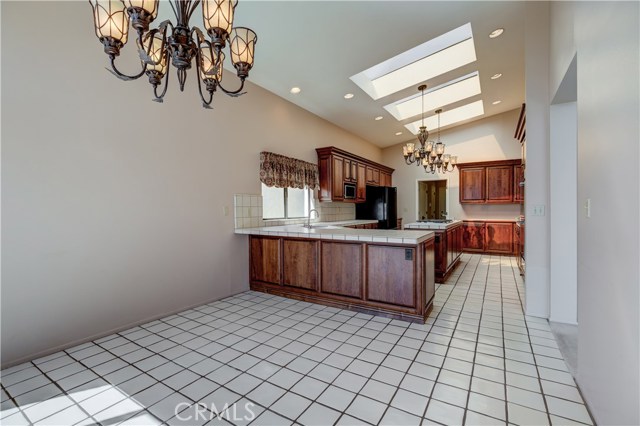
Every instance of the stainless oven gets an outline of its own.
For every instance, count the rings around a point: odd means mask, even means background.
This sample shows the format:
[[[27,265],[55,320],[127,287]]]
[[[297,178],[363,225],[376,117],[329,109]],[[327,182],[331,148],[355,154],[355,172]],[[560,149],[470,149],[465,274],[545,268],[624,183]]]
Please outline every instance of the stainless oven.
[[[344,199],[355,199],[356,197],[356,185],[347,183],[345,183],[344,186]]]

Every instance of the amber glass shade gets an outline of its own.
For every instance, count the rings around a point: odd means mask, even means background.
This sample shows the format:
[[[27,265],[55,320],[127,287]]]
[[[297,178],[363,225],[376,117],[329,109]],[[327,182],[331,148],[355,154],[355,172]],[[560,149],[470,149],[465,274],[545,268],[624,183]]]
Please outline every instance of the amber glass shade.
[[[204,26],[209,35],[217,34],[218,36],[227,35],[231,32],[233,23],[235,6],[237,5],[238,0],[204,0],[202,3],[202,9]]]
[[[448,164],[450,161],[450,155],[448,154],[444,154],[442,158],[443,162],[446,164]]]
[[[411,143],[407,143],[406,146],[408,154],[412,154],[414,152],[415,148],[415,144]]]
[[[452,165],[456,165],[457,163],[457,156],[451,156],[450,161]]]
[[[250,67],[252,67],[254,60],[254,55],[255,45],[257,41],[257,36],[255,32],[248,28],[242,27],[236,27],[231,31],[230,40],[231,59],[234,65],[241,63],[246,64]]]
[[[433,143],[432,141],[428,141],[426,144],[426,145],[425,149],[427,153],[431,153],[433,150]]]
[[[145,51],[148,52],[148,56],[154,61],[154,64],[147,64],[147,71],[155,71],[162,75],[166,74],[168,63],[167,53],[163,46],[162,33],[156,32],[153,36],[148,39],[145,44]]]
[[[137,8],[143,10],[154,19],[157,17],[159,0],[123,0],[124,5],[128,8]]]
[[[118,0],[95,0],[90,2],[93,9],[94,21],[96,36],[101,40],[106,38],[110,38],[119,42],[123,45],[127,42],[128,36],[128,19],[124,4]]]
[[[439,142],[435,144],[435,151],[437,155],[441,155],[444,154],[445,149],[445,145],[443,143]]]
[[[212,49],[207,46],[200,49],[201,55],[200,76],[203,81],[207,79],[216,79],[219,83],[222,79],[223,69],[223,65],[225,57],[224,53],[220,51],[219,55],[220,59],[218,61],[218,54]]]

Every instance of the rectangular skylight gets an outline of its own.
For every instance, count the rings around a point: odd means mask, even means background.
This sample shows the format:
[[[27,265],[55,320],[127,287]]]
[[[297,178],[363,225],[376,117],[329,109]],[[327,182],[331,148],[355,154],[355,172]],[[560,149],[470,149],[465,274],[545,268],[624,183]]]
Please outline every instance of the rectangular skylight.
[[[464,25],[413,48],[368,69],[350,78],[375,100],[379,99],[477,60],[470,22]]]
[[[442,111],[440,119],[440,126],[443,127],[462,121],[479,116],[484,114],[483,101],[479,100],[448,111]],[[428,131],[432,134],[437,131],[438,125],[438,119],[437,115],[433,115],[424,119],[424,121]],[[421,119],[405,125],[408,130],[414,134],[417,134],[421,125]]]
[[[446,105],[477,95],[481,93],[480,82],[478,72],[475,72],[459,78],[425,91],[424,100],[424,109],[425,113]],[[405,120],[422,114],[422,100],[421,93],[419,92],[414,95],[383,107],[399,121]]]

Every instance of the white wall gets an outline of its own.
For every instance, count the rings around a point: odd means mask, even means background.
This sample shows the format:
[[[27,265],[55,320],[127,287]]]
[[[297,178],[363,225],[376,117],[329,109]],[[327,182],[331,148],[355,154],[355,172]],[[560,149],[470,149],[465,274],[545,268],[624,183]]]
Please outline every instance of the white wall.
[[[577,324],[577,159],[577,111],[575,102],[551,105],[550,112],[550,183],[550,203],[549,207],[550,227],[550,321]]]
[[[448,216],[458,219],[503,219],[514,220],[520,213],[520,204],[492,205],[472,205],[459,203],[459,175],[457,169],[452,173],[440,174],[425,173],[423,166],[406,165],[402,152],[402,147],[407,141],[400,144],[385,148],[382,152],[383,162],[395,169],[393,176],[393,186],[398,187],[398,217],[402,217],[404,224],[414,222],[417,218],[417,181],[422,180],[431,180],[448,179]],[[462,163],[494,160],[517,159],[521,158],[521,146],[513,137],[520,109],[516,109],[444,131],[441,135],[441,139],[446,145],[446,153],[458,156],[458,161]]]
[[[553,2],[551,6],[552,28],[565,29],[552,32],[551,43],[551,96],[559,85],[573,56],[577,53],[578,191],[578,246],[577,263],[578,285],[578,367],[577,380],[598,424],[609,425],[618,424],[639,425],[640,375],[639,361],[640,353],[640,272],[639,268],[640,252],[640,204],[638,164],[640,160],[639,125],[640,109],[639,6],[638,2]],[[591,217],[587,218],[581,206],[587,199],[591,199]],[[604,160],[615,158],[610,164]]]
[[[545,2],[527,2],[525,9],[527,17],[525,21],[525,53],[526,125],[525,210],[526,229],[525,246],[526,267],[525,272],[525,306],[527,315],[547,318],[549,314],[549,213],[547,212],[549,204],[549,103],[549,4]],[[533,206],[543,206],[545,212],[544,216],[533,216]]]
[[[380,149],[250,83],[246,95],[235,100],[218,93],[212,111],[201,108],[191,70],[184,94],[178,91],[173,80],[164,104],[154,103],[146,77],[134,82],[122,82],[104,70],[108,60],[92,30],[91,8],[86,2],[1,2],[2,20],[3,41],[2,118],[2,361],[4,365],[150,318],[248,289],[248,254],[246,237],[233,235],[233,193],[260,193],[258,174],[260,150],[269,150],[309,161],[316,161],[315,147],[334,145],[375,161],[381,161]],[[137,61],[135,49],[127,44],[122,55],[130,58],[123,65],[131,72]],[[64,18],[65,25],[50,25],[52,17]],[[259,56],[253,73],[260,73]],[[230,215],[222,213],[225,206],[229,207]]]

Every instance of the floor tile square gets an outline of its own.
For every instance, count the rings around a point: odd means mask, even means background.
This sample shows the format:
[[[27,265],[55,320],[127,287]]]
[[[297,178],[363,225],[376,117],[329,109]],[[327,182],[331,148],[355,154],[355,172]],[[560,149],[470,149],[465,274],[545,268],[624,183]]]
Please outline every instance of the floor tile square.
[[[359,395],[358,394],[346,411],[347,414],[372,424],[377,424],[380,420],[386,409],[387,405],[366,397]]]
[[[313,401],[292,393],[286,393],[269,408],[271,410],[283,416],[293,420],[299,416],[310,406]]]
[[[418,416],[422,417],[427,406],[429,399],[428,397],[401,389],[399,389],[395,395],[390,405],[394,407]]]

